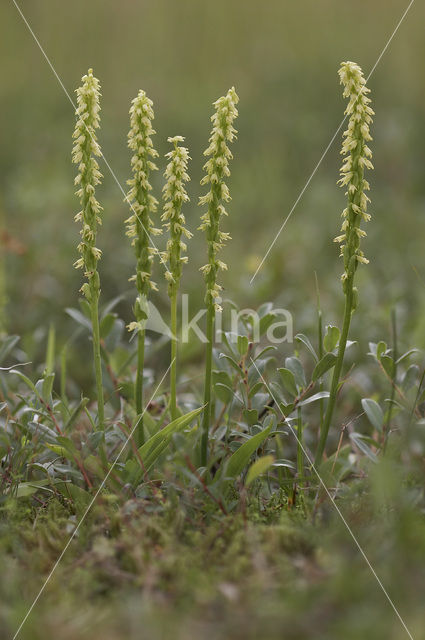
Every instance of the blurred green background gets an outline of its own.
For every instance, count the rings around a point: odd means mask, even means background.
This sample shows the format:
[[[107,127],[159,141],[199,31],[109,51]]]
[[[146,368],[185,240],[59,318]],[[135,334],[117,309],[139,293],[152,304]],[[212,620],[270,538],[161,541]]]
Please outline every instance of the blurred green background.
[[[347,2],[327,0],[269,0],[263,3],[246,0],[156,0],[151,2],[84,0],[20,0],[21,9],[71,95],[88,67],[93,67],[102,84],[102,128],[98,137],[105,155],[123,186],[129,175],[129,152],[126,146],[129,102],[143,87],[155,104],[156,146],[163,157],[169,135],[184,134],[191,156],[190,204],[186,210],[188,225],[195,232],[201,211],[196,202],[201,193],[202,155],[209,133],[212,102],[234,84],[240,96],[239,138],[235,145],[230,188],[233,199],[225,225],[234,238],[222,254],[230,269],[223,279],[227,295],[244,307],[272,300],[294,312],[295,330],[304,330],[314,322],[314,270],[318,276],[327,321],[337,321],[342,301],[339,279],[342,267],[333,238],[339,230],[345,194],[337,186],[341,134],[337,137],[253,284],[249,280],[340,123],[345,106],[336,74],[341,60],[356,60],[368,75],[408,4],[407,0],[383,0]],[[74,111],[11,0],[3,0],[0,10],[2,75],[1,92],[0,198],[2,253],[6,262],[9,329],[20,334],[54,321],[63,337],[71,330],[63,307],[76,305],[81,274],[73,270],[79,229],[72,219],[79,206],[72,187],[75,170],[70,159]],[[376,170],[370,175],[373,216],[364,248],[371,264],[359,271],[360,305],[353,330],[371,341],[387,334],[390,310],[396,304],[407,343],[425,347],[424,262],[425,232],[425,146],[424,4],[416,1],[369,82],[376,114],[372,145]],[[104,252],[101,268],[103,301],[132,290],[126,279],[133,273],[133,257],[122,225],[129,211],[111,174],[103,166],[104,180],[98,194],[106,213],[97,244]],[[193,309],[202,304],[202,280],[198,270],[205,260],[205,240],[198,231],[190,244],[190,262],[184,273],[183,289],[190,293]],[[164,285],[155,302],[165,309],[168,304]],[[131,316],[131,294],[120,313]],[[158,195],[163,182],[159,171],[154,183]]]

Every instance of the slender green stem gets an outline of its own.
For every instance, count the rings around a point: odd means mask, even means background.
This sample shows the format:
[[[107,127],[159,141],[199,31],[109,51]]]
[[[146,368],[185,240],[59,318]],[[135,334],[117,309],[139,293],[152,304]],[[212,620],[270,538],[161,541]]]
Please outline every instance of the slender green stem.
[[[347,279],[347,292],[345,300],[345,305],[343,327],[339,343],[338,353],[336,363],[333,372],[330,394],[324,420],[321,429],[318,447],[316,453],[314,466],[319,466],[321,463],[334,410],[339,387],[339,383],[343,364],[344,357],[353,308],[353,274]]]
[[[393,349],[393,362],[392,377],[391,394],[386,424],[384,426],[382,435],[383,447],[383,451],[385,454],[390,429],[395,396],[397,373],[398,346],[397,343],[397,326],[395,309],[393,308],[391,316],[392,329]]]
[[[66,387],[67,365],[67,353],[68,347],[66,343],[61,351],[60,357],[61,369],[60,388],[60,392],[62,401],[66,404]]]
[[[320,294],[317,273],[315,270],[316,297],[317,299],[316,308],[317,306],[317,322],[318,344],[318,351],[319,361],[323,358],[324,354],[323,343],[323,322],[321,306],[320,301]],[[322,397],[319,402],[320,420],[320,428],[322,427],[324,416],[324,401]],[[319,387],[319,391],[323,391],[323,381],[321,378]]]
[[[211,416],[212,377],[212,361],[213,341],[215,314],[214,303],[209,303],[207,311],[207,325],[206,329],[207,333],[205,378],[204,397],[204,408],[202,426],[201,455],[201,465],[206,467],[208,456],[208,438]]]
[[[139,416],[143,413],[143,390],[144,368],[145,340],[145,329],[141,329],[138,333],[137,358],[137,368],[135,388],[136,411]],[[144,445],[144,430],[143,417],[141,417],[139,423],[137,438],[138,447]]]
[[[96,384],[98,412],[98,428],[104,431],[104,398],[103,391],[102,370],[100,346],[99,314],[98,311],[98,296],[92,290],[91,303],[92,334],[93,336],[93,350]]]
[[[298,478],[302,478],[304,474],[303,447],[303,435],[302,431],[303,429],[302,420],[302,416],[301,407],[298,407],[297,412],[297,439],[298,443],[297,452],[297,466]],[[297,484],[301,484],[300,480]]]
[[[177,294],[175,291],[171,298],[171,331],[173,336],[171,340],[171,368],[170,372],[171,384],[171,392],[170,407],[172,420],[174,420],[178,417],[177,408],[177,395],[176,391],[177,379]]]

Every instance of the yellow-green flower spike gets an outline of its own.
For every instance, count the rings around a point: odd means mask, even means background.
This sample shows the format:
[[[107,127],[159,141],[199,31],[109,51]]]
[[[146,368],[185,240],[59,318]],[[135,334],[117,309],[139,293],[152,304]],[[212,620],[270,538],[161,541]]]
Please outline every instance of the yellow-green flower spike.
[[[158,169],[152,159],[159,155],[153,146],[152,137],[155,133],[152,124],[154,117],[153,104],[144,91],[140,90],[137,97],[133,99],[130,110],[130,130],[128,134],[128,146],[134,152],[131,161],[133,177],[127,182],[130,187],[127,197],[132,209],[132,215],[126,220],[127,228],[127,235],[131,238],[136,257],[136,273],[130,280],[135,281],[137,290],[139,295],[134,310],[137,322],[130,325],[130,330],[139,327],[138,323],[143,322],[146,316],[145,301],[151,289],[156,289],[155,283],[151,281],[152,263],[156,251],[151,245],[151,236],[162,232],[154,227],[150,215],[157,210],[158,201],[150,193],[152,189],[149,179],[150,172]]]
[[[371,101],[367,94],[371,91],[367,87],[361,68],[353,62],[342,62],[339,71],[340,82],[344,87],[343,96],[349,99],[345,114],[348,119],[348,127],[343,136],[342,154],[344,159],[340,172],[339,184],[347,188],[347,205],[342,214],[343,219],[342,234],[335,239],[341,246],[341,256],[343,257],[345,270],[342,279],[345,302],[343,324],[338,346],[338,352],[333,370],[331,387],[325,415],[320,427],[320,435],[315,458],[315,467],[321,464],[335,407],[352,315],[356,308],[358,293],[354,284],[355,274],[358,264],[368,262],[360,248],[360,241],[366,234],[361,228],[361,222],[370,220],[367,207],[369,200],[365,192],[369,190],[369,184],[364,177],[365,169],[374,169],[371,161],[372,153],[367,144],[372,138],[369,129],[374,113],[370,106]]]
[[[93,295],[99,295],[99,279],[97,271],[97,262],[101,256],[101,251],[95,246],[97,229],[101,222],[100,216],[102,209],[95,196],[95,188],[100,182],[102,177],[95,157],[102,155],[96,136],[96,131],[99,127],[100,121],[100,83],[93,75],[93,70],[89,69],[88,74],[82,77],[82,86],[76,90],[77,95],[76,124],[73,136],[74,142],[72,157],[73,162],[78,165],[78,171],[74,184],[79,187],[75,194],[79,197],[82,209],[75,217],[76,222],[82,222],[81,241],[77,248],[81,256],[75,263],[75,268],[84,268],[90,286],[84,285],[82,289],[88,299]]]
[[[344,137],[341,153],[344,157],[343,164],[341,168],[339,184],[347,188],[348,203],[342,214],[343,219],[342,234],[335,239],[341,246],[341,255],[344,260],[345,271],[342,277],[343,285],[345,290],[349,277],[355,273],[358,263],[369,263],[360,249],[361,238],[366,236],[366,232],[360,228],[362,221],[367,221],[371,218],[367,211],[367,206],[370,201],[365,192],[369,190],[369,183],[364,177],[365,169],[374,169],[371,161],[372,153],[367,143],[371,140],[370,127],[374,113],[370,105],[371,101],[367,94],[371,92],[366,86],[364,77],[361,68],[353,62],[343,62],[339,70],[340,83],[344,86],[343,96],[349,99],[345,112],[349,118],[347,130],[343,133]]]
[[[97,269],[97,263],[101,256],[101,252],[96,246],[97,229],[101,222],[101,213],[102,209],[95,196],[95,190],[102,178],[95,156],[101,156],[101,150],[96,138],[96,132],[100,124],[100,83],[94,76],[91,68],[88,72],[82,79],[82,86],[76,90],[77,94],[76,124],[73,136],[74,142],[72,157],[73,162],[78,165],[78,172],[74,182],[78,187],[76,194],[80,198],[81,211],[75,216],[75,220],[82,223],[81,236],[81,241],[78,246],[78,250],[81,256],[75,263],[75,268],[83,268],[87,281],[83,285],[81,289],[90,305],[92,326],[93,351],[96,382],[98,413],[98,425],[100,429],[104,429],[104,400],[103,391],[98,304],[100,295],[100,281]]]
[[[193,234],[185,228],[185,217],[182,211],[182,205],[189,200],[184,184],[190,180],[187,170],[189,155],[188,149],[177,143],[185,141],[183,136],[168,137],[168,141],[175,146],[166,156],[169,162],[164,173],[166,183],[163,188],[164,210],[161,219],[164,223],[164,227],[169,233],[166,250],[162,255],[164,262],[169,264],[169,268],[165,274],[168,284],[168,291],[170,298],[177,293],[182,272],[182,264],[187,263],[188,257],[181,254],[188,249],[182,237],[190,239]]]
[[[230,235],[219,230],[220,217],[227,214],[224,205],[231,199],[225,180],[230,175],[229,162],[233,156],[227,144],[234,140],[237,132],[233,126],[234,121],[238,114],[236,106],[239,100],[234,88],[232,87],[225,96],[221,97],[214,103],[215,111],[211,119],[213,126],[208,147],[203,154],[210,157],[204,166],[206,174],[201,183],[203,185],[210,184],[210,191],[199,200],[199,204],[208,206],[207,212],[201,216],[202,223],[199,228],[206,232],[208,244],[208,263],[201,269],[204,275],[207,286],[206,305],[214,304],[215,310],[222,310],[216,301],[220,294],[221,288],[217,281],[217,271],[227,269],[226,264],[217,259],[217,253],[223,246],[225,241],[230,239]]]

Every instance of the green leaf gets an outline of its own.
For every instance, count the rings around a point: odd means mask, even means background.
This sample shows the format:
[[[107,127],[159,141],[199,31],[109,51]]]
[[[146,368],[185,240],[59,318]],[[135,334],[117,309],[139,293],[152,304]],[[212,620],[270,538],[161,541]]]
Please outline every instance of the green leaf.
[[[262,317],[261,318],[259,324],[259,330],[260,336],[263,336],[267,331],[271,325],[275,322],[277,315],[274,311],[269,313],[268,313]]]
[[[220,353],[220,358],[225,360],[230,363],[233,368],[240,374],[241,374],[241,368],[235,360],[231,357],[226,354],[222,353]]]
[[[285,363],[286,368],[290,370],[294,374],[296,385],[301,388],[306,387],[306,382],[304,370],[301,362],[296,356],[286,358]]]
[[[272,351],[276,351],[277,349],[277,347],[273,345],[269,345],[265,347],[258,352],[253,359],[254,359],[254,361],[263,357],[267,352]]]
[[[55,376],[55,372],[49,373],[45,373],[42,384],[41,393],[43,400],[49,405],[52,401],[52,395],[51,397]]]
[[[46,354],[46,370],[47,374],[51,374],[54,370],[55,360],[55,328],[52,323],[49,328],[47,345]]]
[[[20,371],[15,369],[11,369],[8,373],[15,374],[22,379],[29,388],[39,397],[39,395],[35,386],[29,378],[24,374]]]
[[[370,422],[374,428],[381,432],[383,427],[384,416],[381,408],[375,400],[366,398],[361,400],[361,404]]]
[[[303,400],[296,405],[299,407],[315,402],[323,398],[328,398],[330,394],[329,393],[328,391],[321,391]]]
[[[351,433],[350,438],[361,451],[371,460],[376,463],[378,460],[377,456],[372,450],[366,442],[366,438],[362,434],[356,433]]]
[[[249,426],[251,426],[255,425],[258,421],[258,411],[255,409],[244,409],[243,413],[243,417]]]
[[[214,386],[215,393],[220,400],[225,404],[230,403],[234,396],[234,393],[232,389],[226,385],[222,383],[216,383]]]
[[[323,340],[324,348],[329,352],[333,351],[337,345],[339,341],[340,337],[340,331],[338,327],[329,324],[326,328],[326,332]]]
[[[90,503],[92,499],[91,494],[74,483],[62,481],[57,483],[56,486],[65,498],[72,500],[76,509],[80,513],[85,510]]]
[[[316,365],[312,375],[312,380],[314,382],[320,378],[336,364],[337,358],[335,354],[329,351]]]
[[[280,375],[282,384],[286,391],[295,397],[298,393],[296,385],[295,378],[293,372],[286,368],[279,368],[278,371]]]
[[[229,387],[232,387],[232,380],[228,372],[223,370],[213,370],[212,375],[214,384],[219,383],[221,383]]]
[[[83,397],[80,402],[77,406],[73,411],[64,426],[64,430],[65,432],[71,428],[79,416],[81,412],[82,411],[83,411],[89,401],[89,399]]]
[[[311,343],[311,342],[308,337],[303,334],[300,333],[295,336],[295,340],[296,340],[304,344],[313,356],[316,362],[318,361],[318,357],[314,348]]]
[[[237,345],[238,351],[241,356],[243,356],[247,353],[249,345],[248,337],[243,335],[238,335],[237,340]]]
[[[407,392],[417,381],[419,373],[419,367],[416,365],[411,365],[407,370],[405,374],[401,384],[403,391]]]
[[[253,398],[257,393],[263,389],[264,383],[261,381],[256,383],[250,388],[248,396],[249,398]]]
[[[384,341],[380,341],[376,346],[376,358],[380,361],[382,356],[387,350],[387,345]]]
[[[116,318],[116,314],[108,313],[109,314],[105,315],[100,324],[100,336],[103,340],[104,339],[108,336],[112,329],[114,325]]]
[[[267,472],[273,464],[275,459],[273,455],[267,455],[262,457],[261,457],[252,464],[248,471],[246,478],[245,485],[248,487],[256,479],[261,475]]]
[[[271,424],[269,427],[253,436],[238,448],[236,452],[232,454],[227,464],[225,472],[226,477],[234,478],[241,474],[251,457],[266,439],[269,435],[271,431]]]
[[[415,354],[413,353],[418,353],[418,349],[414,348],[409,350],[403,354],[397,359],[396,364],[399,364],[411,355]]]
[[[382,355],[380,359],[381,364],[388,376],[391,378],[393,377],[394,369],[394,361],[392,357],[387,355]]]
[[[50,478],[45,480],[40,480],[32,482],[22,482],[18,484],[16,492],[16,497],[19,498],[26,497],[31,495],[42,489],[46,490],[46,485],[52,484],[52,480]],[[49,491],[51,489],[47,489]]]
[[[202,412],[203,406],[177,418],[165,427],[156,433],[143,445],[138,449],[138,458],[128,460],[125,466],[125,471],[128,477],[127,481],[133,483],[137,483],[145,472],[148,472],[158,458],[170,443],[172,438],[173,434],[181,431],[187,427],[192,421],[192,420]],[[143,467],[140,466],[139,458],[142,460]]]
[[[20,338],[19,336],[9,336],[3,340],[0,349],[0,364],[2,364],[6,358],[13,349],[15,345],[19,342]]]
[[[73,308],[66,308],[65,310],[67,314],[79,324],[90,331],[91,332],[92,330],[92,326],[90,320],[82,313],[77,309]]]

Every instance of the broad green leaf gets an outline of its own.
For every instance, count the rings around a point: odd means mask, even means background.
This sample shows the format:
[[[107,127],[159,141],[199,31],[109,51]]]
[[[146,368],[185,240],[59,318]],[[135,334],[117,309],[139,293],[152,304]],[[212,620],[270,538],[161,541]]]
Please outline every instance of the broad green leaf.
[[[362,434],[356,433],[351,433],[350,438],[359,449],[371,460],[376,463],[378,460],[377,456],[372,450],[366,442],[365,438]]]
[[[416,365],[411,365],[407,370],[401,384],[403,391],[407,392],[417,381],[419,373],[419,367]]]
[[[316,362],[318,361],[318,357],[314,348],[311,343],[311,342],[308,337],[303,334],[300,333],[295,336],[295,340],[299,341],[305,345],[312,355]]]
[[[81,312],[77,309],[73,308],[66,308],[65,310],[67,314],[79,324],[90,331],[91,333],[92,329],[92,326],[90,320]]]
[[[258,421],[258,411],[255,409],[245,409],[243,412],[243,416],[248,425],[251,426],[255,425]]]
[[[55,377],[55,372],[48,373],[46,372],[43,379],[41,389],[41,395],[43,400],[49,404],[52,402],[52,395],[53,385]]]
[[[216,383],[214,386],[215,393],[220,400],[225,404],[230,403],[234,396],[234,393],[232,389],[224,384],[220,383]]]
[[[380,359],[381,364],[387,374],[390,378],[392,378],[394,371],[394,362],[392,357],[387,355],[382,355]]]
[[[100,336],[103,340],[104,339],[108,336],[112,329],[114,325],[116,317],[116,314],[108,313],[108,314],[104,316],[100,324]]]
[[[418,353],[418,349],[414,348],[413,348],[403,354],[397,359],[396,364],[400,364],[404,360],[415,353]]]
[[[203,406],[176,419],[149,438],[147,442],[138,449],[138,458],[133,458],[127,461],[125,465],[125,469],[129,482],[134,483],[138,482],[144,473],[149,471],[157,459],[166,448],[171,441],[173,434],[181,431],[187,427],[192,421],[196,417],[203,411]],[[141,459],[143,466],[142,468],[139,462],[139,458]]]
[[[73,411],[65,424],[64,429],[65,432],[71,428],[77,419],[80,414],[84,409],[88,403],[89,399],[83,397],[80,402],[77,406]]]
[[[231,456],[227,464],[225,472],[226,477],[234,478],[240,475],[248,463],[250,458],[266,439],[269,435],[271,431],[271,426],[253,436],[238,448]]]
[[[248,394],[249,398],[251,398],[257,394],[263,388],[264,384],[262,381],[260,382],[258,382],[251,387]]]
[[[29,388],[38,396],[38,393],[35,386],[31,380],[24,374],[18,370],[14,369],[11,369],[9,373],[14,374],[15,374],[22,379]]]
[[[334,367],[337,359],[336,355],[331,352],[327,352],[324,356],[316,365],[312,375],[312,380],[315,381],[322,377],[323,375],[333,367]]]
[[[363,408],[370,422],[374,428],[381,432],[383,427],[384,416],[381,408],[375,400],[367,398],[363,398],[361,402]]]
[[[281,378],[282,384],[286,391],[295,397],[298,393],[294,375],[293,372],[286,368],[279,368],[278,371]]]
[[[240,374],[241,374],[241,368],[234,358],[231,357],[226,354],[222,353],[220,353],[220,358],[225,360],[230,363],[233,368]]]
[[[296,385],[301,388],[303,388],[306,386],[306,382],[304,370],[301,362],[296,356],[286,358],[285,363],[285,367],[290,370],[294,374]]]
[[[276,320],[277,314],[273,311],[269,313],[268,313],[262,317],[261,318],[259,324],[259,330],[260,336],[262,336],[266,333],[269,328]]]
[[[326,332],[323,341],[324,347],[326,351],[330,352],[334,350],[338,343],[340,338],[340,331],[338,327],[329,324],[326,328]]]
[[[243,335],[238,335],[237,340],[237,345],[238,351],[241,356],[243,356],[247,353],[249,344],[248,337]]]
[[[253,359],[254,359],[254,361],[263,357],[265,354],[266,353],[270,351],[276,351],[277,349],[277,347],[273,345],[267,345],[269,346],[265,347],[258,352],[260,353],[257,353]]]
[[[77,485],[71,482],[60,481],[56,483],[56,487],[61,493],[65,498],[72,500],[77,511],[80,512],[84,511],[93,499],[90,493]]]
[[[330,394],[329,393],[328,391],[321,391],[303,400],[296,405],[299,407],[315,402],[323,398],[328,398]]]
[[[387,345],[384,341],[380,341],[376,346],[376,356],[379,361],[380,361],[382,356],[387,350]]]
[[[0,349],[0,365],[1,365],[17,343],[19,342],[20,338],[19,336],[7,336],[2,342]]]
[[[26,497],[31,495],[42,489],[50,491],[50,489],[46,489],[46,485],[52,484],[52,480],[50,478],[45,480],[40,480],[32,482],[21,482],[18,486],[16,492],[16,497],[19,498]]]
[[[256,479],[261,475],[269,470],[273,464],[275,459],[273,455],[267,455],[260,458],[253,463],[249,469],[246,478],[245,485],[248,486]]]

